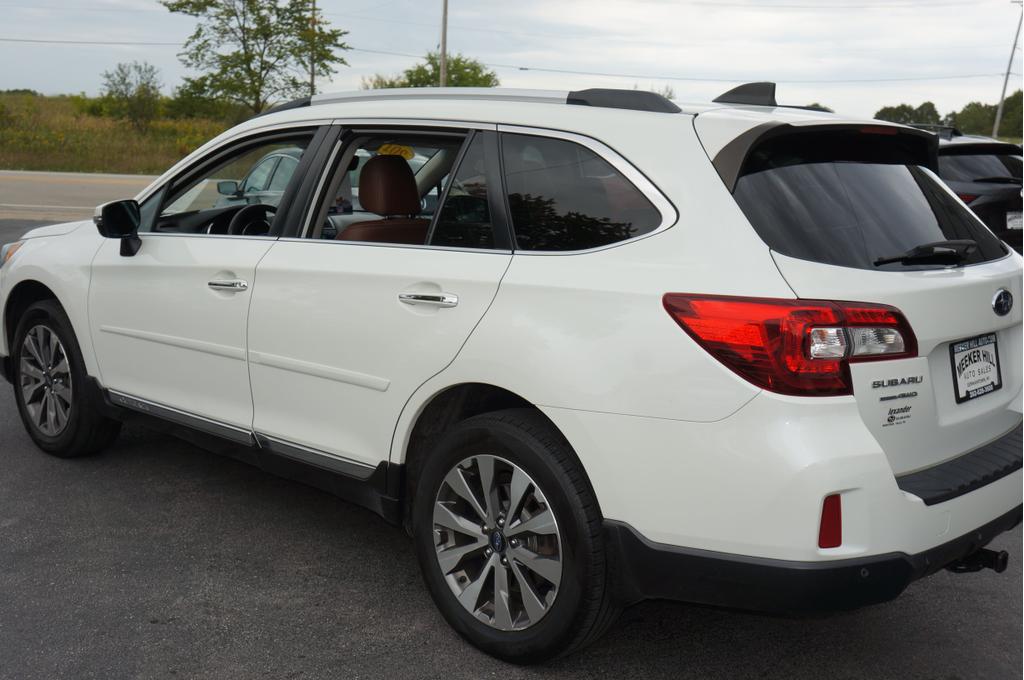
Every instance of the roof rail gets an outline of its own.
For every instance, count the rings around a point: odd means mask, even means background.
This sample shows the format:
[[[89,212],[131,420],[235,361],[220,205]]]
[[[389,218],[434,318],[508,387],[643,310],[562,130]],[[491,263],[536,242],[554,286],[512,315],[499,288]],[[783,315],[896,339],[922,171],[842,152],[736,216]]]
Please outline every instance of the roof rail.
[[[417,88],[390,88],[370,90],[349,91],[316,95],[312,99],[312,104],[366,101],[399,100],[405,99],[416,100],[476,100],[559,103],[564,105],[568,93],[564,91],[540,90],[505,88],[469,87],[419,87]]]
[[[258,117],[287,110],[309,106],[311,101],[311,97],[305,96],[274,106],[263,111],[255,116],[253,117]]]
[[[563,91],[502,88],[447,88],[426,87],[422,88],[402,88],[354,91],[317,95],[312,98],[312,104],[392,100],[468,100],[524,102],[581,105],[595,107],[671,113],[679,113],[681,109],[663,96],[652,92],[634,90],[597,88],[570,92]]]
[[[682,110],[671,101],[658,93],[648,91],[620,89],[591,88],[585,90],[573,91],[568,94],[566,103],[574,105],[670,113],[678,113]]]

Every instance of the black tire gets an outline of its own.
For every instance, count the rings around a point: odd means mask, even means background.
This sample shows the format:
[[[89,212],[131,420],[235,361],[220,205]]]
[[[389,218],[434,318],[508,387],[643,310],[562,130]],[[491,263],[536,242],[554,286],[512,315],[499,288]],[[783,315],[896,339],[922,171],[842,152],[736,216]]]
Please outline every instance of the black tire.
[[[17,406],[24,425],[36,445],[46,453],[63,458],[72,458],[96,453],[113,443],[120,431],[121,422],[103,416],[94,402],[90,400],[89,380],[80,348],[70,322],[60,305],[55,300],[45,300],[31,305],[22,316],[17,325],[11,350],[11,372]],[[60,432],[54,434],[44,433],[30,415],[22,389],[22,357],[26,335],[40,324],[55,335],[64,349],[70,370],[71,382],[71,402],[66,424]]]
[[[424,463],[418,482],[412,508],[413,537],[425,582],[439,610],[453,628],[469,642],[494,657],[517,664],[536,663],[576,651],[598,639],[615,622],[620,610],[612,596],[600,509],[583,468],[567,441],[540,412],[528,409],[514,409],[485,414],[462,421],[445,434]],[[554,513],[561,536],[562,577],[557,594],[546,615],[524,630],[501,631],[474,617],[460,603],[446,581],[438,562],[434,541],[433,506],[447,472],[466,458],[484,453],[496,455],[518,466],[538,484]]]

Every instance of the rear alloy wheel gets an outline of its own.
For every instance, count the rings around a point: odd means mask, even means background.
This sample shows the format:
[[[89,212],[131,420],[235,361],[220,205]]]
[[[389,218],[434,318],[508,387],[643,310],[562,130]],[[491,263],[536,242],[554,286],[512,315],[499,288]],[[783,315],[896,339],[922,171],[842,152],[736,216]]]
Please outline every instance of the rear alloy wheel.
[[[524,630],[540,621],[555,601],[562,576],[561,543],[557,522],[542,490],[532,478],[514,463],[497,456],[482,454],[461,460],[445,477],[435,501],[433,523],[437,562],[446,581],[462,607],[485,624],[501,631]]]
[[[49,454],[61,457],[74,457],[94,453],[108,446],[116,437],[121,423],[102,415],[95,394],[91,399],[86,388],[89,380],[82,355],[70,322],[61,306],[55,300],[44,300],[29,306],[19,321],[12,342],[11,370],[16,402],[24,425],[36,445]]]
[[[597,639],[613,623],[619,611],[609,587],[607,554],[600,510],[580,462],[568,442],[543,414],[533,409],[512,409],[474,416],[452,426],[429,452],[418,471],[410,518],[419,563],[434,602],[449,624],[472,644],[495,657],[515,663],[534,663],[572,652]]]

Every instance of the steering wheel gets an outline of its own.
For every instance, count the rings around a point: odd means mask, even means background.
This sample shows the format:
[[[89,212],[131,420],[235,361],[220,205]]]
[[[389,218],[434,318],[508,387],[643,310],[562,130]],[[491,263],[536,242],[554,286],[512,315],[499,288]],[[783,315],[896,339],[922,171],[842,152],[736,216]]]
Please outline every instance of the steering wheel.
[[[253,204],[244,207],[236,212],[229,223],[227,231],[227,235],[263,236],[269,234],[273,215],[276,213],[276,207],[268,204]]]

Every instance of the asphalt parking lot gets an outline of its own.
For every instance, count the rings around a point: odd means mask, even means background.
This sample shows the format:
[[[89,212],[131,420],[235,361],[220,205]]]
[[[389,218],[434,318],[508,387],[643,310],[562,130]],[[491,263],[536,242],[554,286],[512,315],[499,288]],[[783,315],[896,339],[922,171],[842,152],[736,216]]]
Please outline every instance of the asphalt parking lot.
[[[127,427],[115,447],[94,458],[66,461],[48,457],[35,449],[19,422],[9,386],[0,382],[0,678],[14,680],[70,678],[504,678],[919,678],[926,679],[1021,678],[1022,661],[1022,545],[1020,528],[997,539],[992,547],[1012,552],[1007,573],[939,574],[913,585],[897,601],[851,613],[811,619],[788,619],[655,602],[631,608],[607,637],[585,652],[538,668],[513,668],[473,650],[446,626],[422,586],[409,539],[371,513],[314,490],[138,427]],[[0,215],[0,242],[32,225]]]

